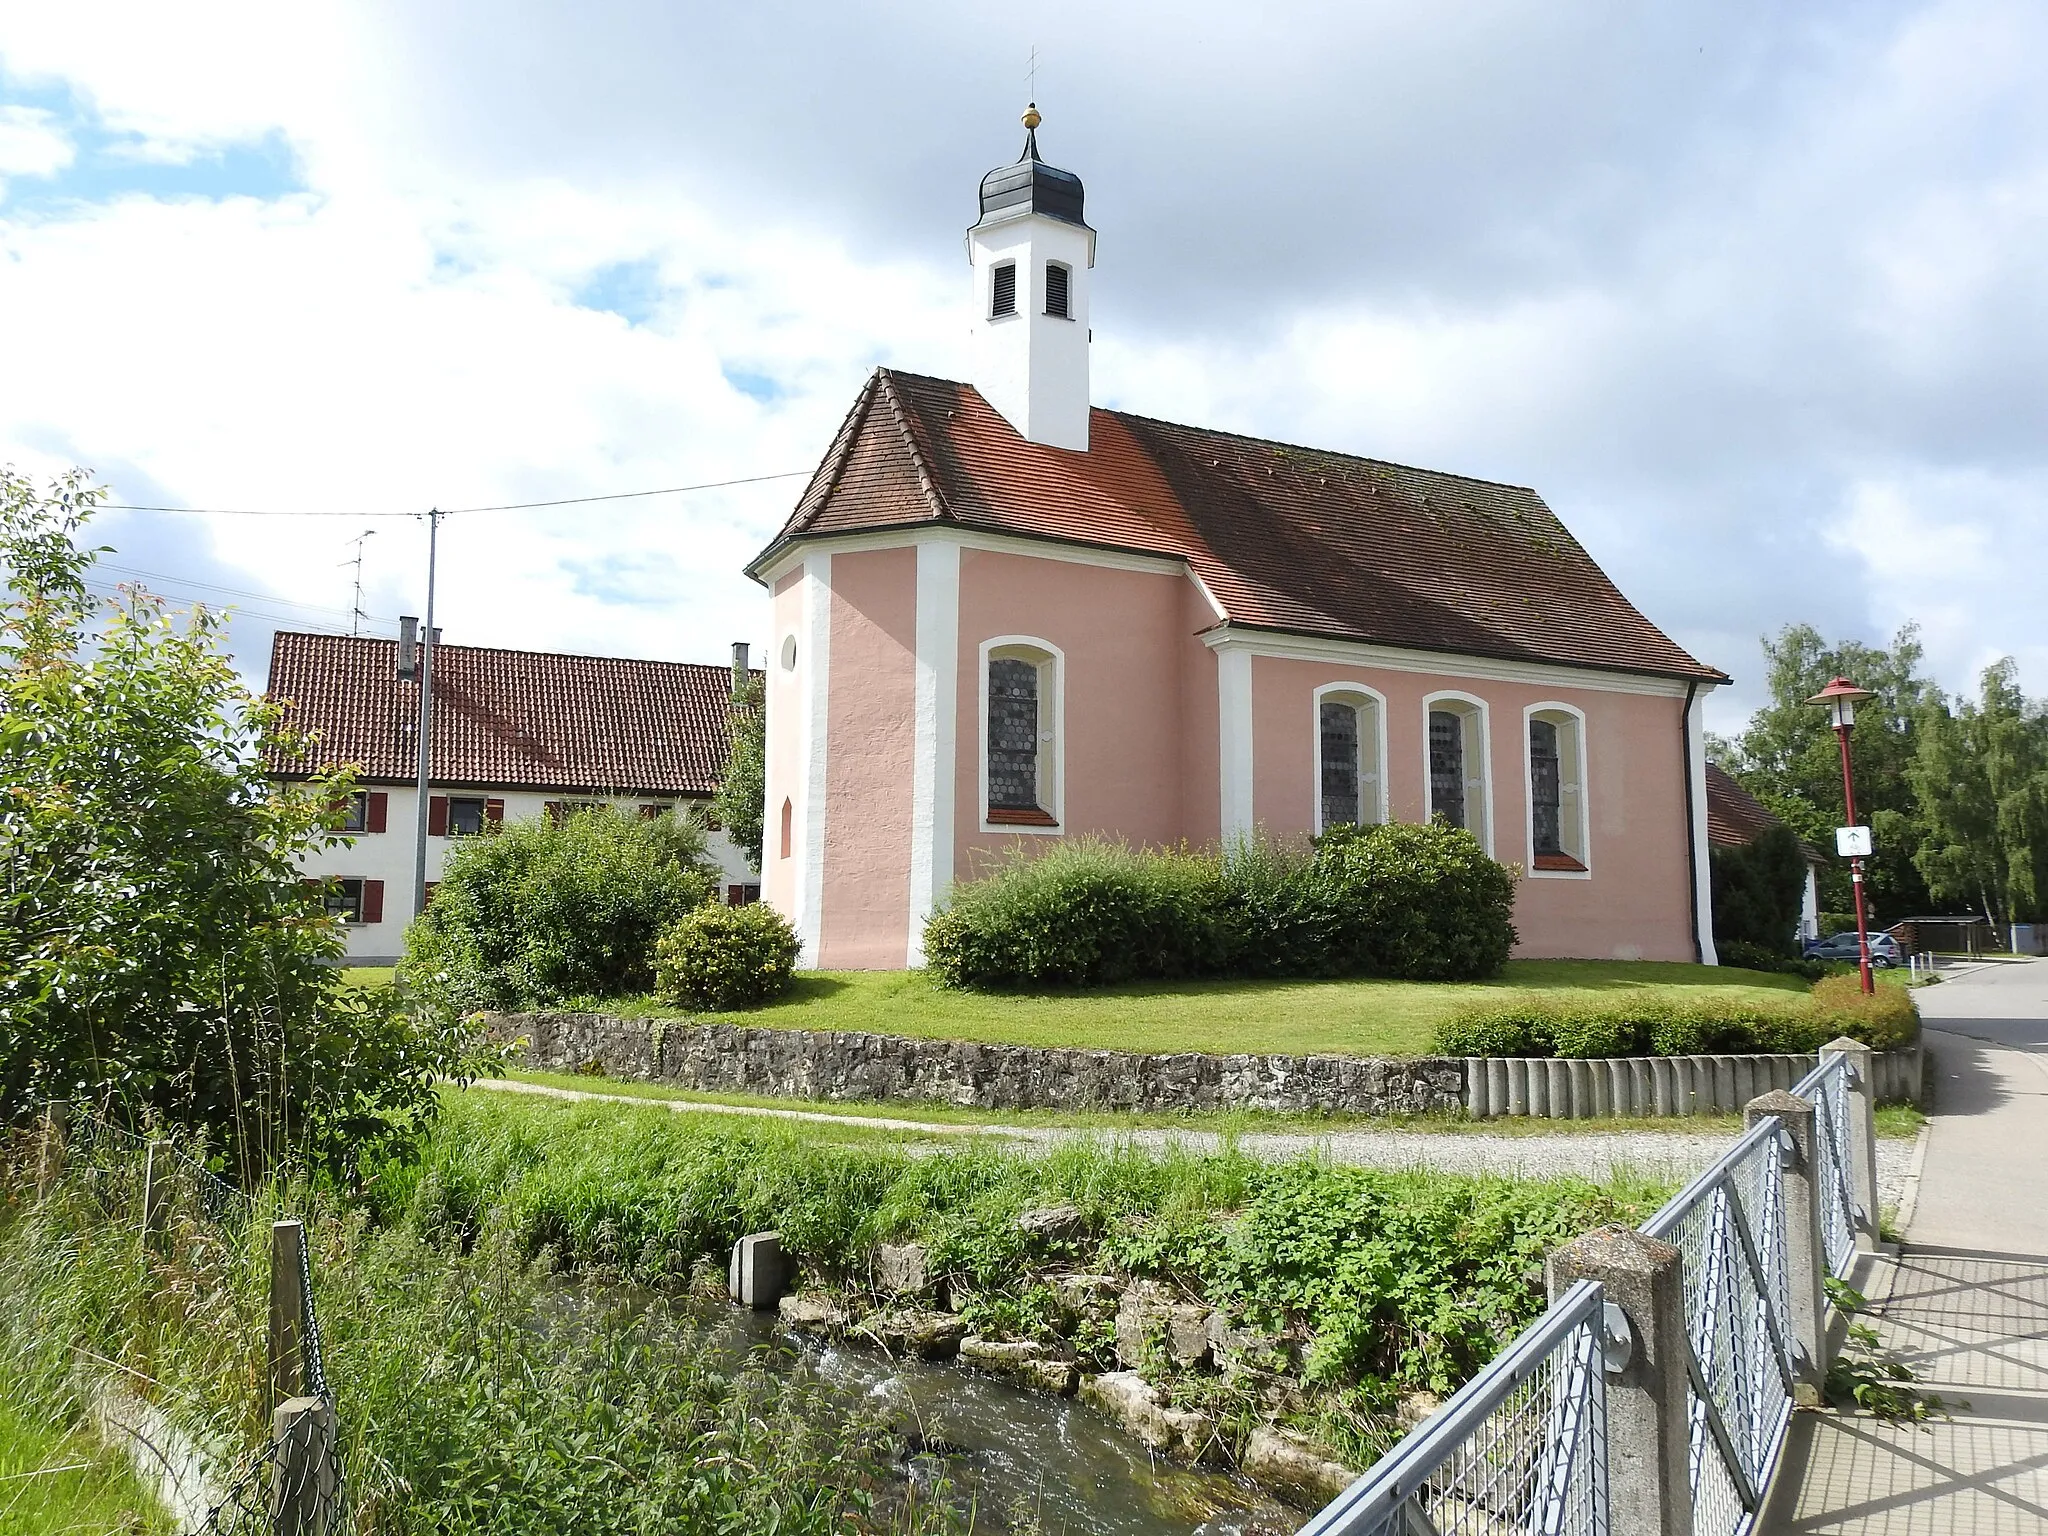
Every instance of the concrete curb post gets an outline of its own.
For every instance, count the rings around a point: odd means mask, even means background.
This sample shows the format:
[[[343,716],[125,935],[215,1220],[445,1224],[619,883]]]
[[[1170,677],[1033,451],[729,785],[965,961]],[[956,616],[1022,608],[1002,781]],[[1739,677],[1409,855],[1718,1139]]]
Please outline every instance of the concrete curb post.
[[[279,1404],[272,1413],[272,1432],[275,1451],[269,1502],[271,1536],[326,1536],[338,1499],[332,1451],[334,1420],[331,1408],[322,1398],[293,1397]]]
[[[1858,1251],[1875,1252],[1879,1246],[1879,1210],[1874,1127],[1875,1087],[1872,1074],[1872,1052],[1869,1046],[1842,1036],[1822,1046],[1821,1059],[1824,1063],[1834,1056],[1847,1057],[1849,1070],[1847,1104],[1850,1193],[1864,1217],[1854,1225]]]
[[[1681,1250],[1631,1229],[1610,1226],[1585,1235],[1550,1254],[1545,1267],[1553,1300],[1582,1278],[1601,1282],[1608,1300],[1623,1310],[1635,1337],[1627,1365],[1607,1383],[1608,1468],[1610,1497],[1609,1530],[1636,1536],[1693,1536],[1694,1526],[1689,1470],[1688,1344]]]
[[[1787,1279],[1790,1315],[1786,1320],[1794,1356],[1794,1400],[1802,1406],[1816,1406],[1821,1400],[1820,1386],[1826,1372],[1826,1305],[1822,1281],[1826,1271],[1819,1191],[1815,1188],[1817,1121],[1813,1103],[1778,1089],[1749,1101],[1744,1112],[1746,1129],[1775,1115],[1793,1144],[1789,1158],[1782,1159],[1782,1213],[1785,1226]]]
[[[154,1245],[166,1229],[170,1199],[170,1160],[168,1143],[154,1140],[147,1144],[140,1230],[141,1242],[146,1250]]]

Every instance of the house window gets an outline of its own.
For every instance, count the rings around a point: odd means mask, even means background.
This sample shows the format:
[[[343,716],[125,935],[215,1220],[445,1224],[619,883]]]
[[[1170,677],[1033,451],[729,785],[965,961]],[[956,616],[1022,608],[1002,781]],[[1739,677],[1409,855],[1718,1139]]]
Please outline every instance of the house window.
[[[1016,266],[1014,262],[1007,262],[996,265],[992,270],[991,304],[990,309],[991,318],[1000,318],[1014,315],[1016,311]]]
[[[1528,769],[1530,804],[1530,865],[1532,873],[1581,874],[1588,872],[1583,723],[1578,711],[1562,706],[1538,705],[1528,713]]]
[[[1483,703],[1461,696],[1435,696],[1426,702],[1429,815],[1472,832],[1484,847],[1491,849],[1486,774],[1486,717]]]
[[[544,815],[551,824],[560,824],[575,816],[594,811],[607,811],[611,809],[610,802],[599,800],[551,800],[544,803]],[[645,816],[658,815],[662,807],[641,807],[641,813]],[[464,835],[453,832],[451,827],[451,835]]]
[[[456,837],[477,835],[502,825],[505,808],[504,799],[496,798],[434,795],[429,798],[427,835],[439,837]]]
[[[368,824],[368,793],[363,791],[350,793],[342,807],[342,820],[339,830],[351,833],[360,833],[366,831]]]
[[[1056,262],[1048,262],[1045,271],[1045,312],[1047,316],[1059,318],[1071,318],[1070,307],[1070,269],[1064,265]]]
[[[325,881],[324,902],[327,915],[347,925],[361,925],[382,923],[384,881],[352,877],[337,877]]]
[[[1317,690],[1317,832],[1342,824],[1369,825],[1384,820],[1380,764],[1380,700],[1369,691],[1339,685]]]
[[[745,884],[735,883],[726,886],[726,905],[734,907],[751,905],[760,901],[761,889],[759,884],[749,883]]]
[[[985,825],[990,828],[1056,828],[1059,824],[1059,653],[1034,641],[1006,640],[984,646],[985,736],[984,741]]]

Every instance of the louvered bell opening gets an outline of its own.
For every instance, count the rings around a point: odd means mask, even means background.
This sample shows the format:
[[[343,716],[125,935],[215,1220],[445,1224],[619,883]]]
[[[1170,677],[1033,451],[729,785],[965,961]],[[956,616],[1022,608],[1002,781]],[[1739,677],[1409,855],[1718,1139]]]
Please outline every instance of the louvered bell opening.
[[[1014,263],[1005,263],[994,268],[992,278],[991,316],[997,318],[1016,314],[1016,268]]]
[[[1055,263],[1048,263],[1046,270],[1046,314],[1051,317],[1070,318],[1069,297],[1070,271],[1065,266]]]

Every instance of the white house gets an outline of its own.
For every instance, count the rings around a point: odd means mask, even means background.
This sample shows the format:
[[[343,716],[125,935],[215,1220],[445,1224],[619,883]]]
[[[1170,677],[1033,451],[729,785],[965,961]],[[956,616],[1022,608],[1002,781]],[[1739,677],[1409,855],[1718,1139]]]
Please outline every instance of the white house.
[[[429,899],[453,841],[505,823],[602,803],[635,807],[644,815],[708,804],[723,777],[730,747],[728,708],[734,681],[746,668],[746,646],[735,645],[733,667],[438,644],[434,650],[434,714],[427,826],[427,892]],[[277,779],[304,780],[330,765],[353,765],[360,786],[347,813],[352,842],[306,857],[307,875],[335,878],[331,907],[348,925],[348,957],[353,964],[391,964],[402,953],[404,929],[414,914],[420,685],[414,620],[406,619],[399,640],[281,631],[273,641],[268,694],[290,704],[293,724],[318,736],[314,750],[302,757],[274,757],[269,766]],[[707,839],[729,903],[758,898],[759,877],[722,831]]]

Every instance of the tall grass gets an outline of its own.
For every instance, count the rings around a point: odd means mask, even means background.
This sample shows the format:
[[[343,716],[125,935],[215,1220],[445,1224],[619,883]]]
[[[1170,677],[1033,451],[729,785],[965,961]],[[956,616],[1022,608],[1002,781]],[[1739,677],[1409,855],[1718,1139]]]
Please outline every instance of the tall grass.
[[[694,1332],[618,1306],[566,1306],[557,1281],[499,1226],[467,1244],[431,1241],[412,1225],[381,1229],[369,1216],[302,1187],[289,1200],[310,1217],[316,1290],[360,1530],[381,1532],[583,1533],[672,1531],[943,1532],[964,1527],[967,1517],[900,1478],[889,1426],[837,1402],[806,1376],[720,1358]],[[264,1421],[265,1263],[269,1201],[253,1220],[216,1226],[180,1213],[154,1252],[137,1244],[133,1171],[68,1179],[39,1201],[18,1165],[6,1168],[8,1204],[0,1211],[0,1374],[11,1410],[58,1431],[81,1424],[96,1383],[112,1378],[157,1403],[181,1429],[225,1455],[258,1442]]]

